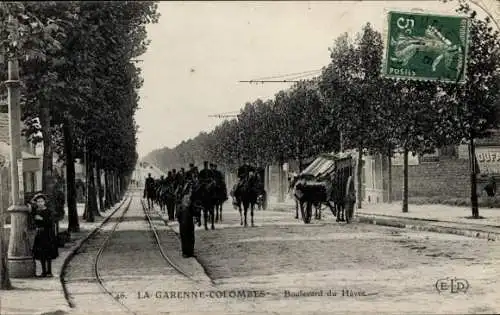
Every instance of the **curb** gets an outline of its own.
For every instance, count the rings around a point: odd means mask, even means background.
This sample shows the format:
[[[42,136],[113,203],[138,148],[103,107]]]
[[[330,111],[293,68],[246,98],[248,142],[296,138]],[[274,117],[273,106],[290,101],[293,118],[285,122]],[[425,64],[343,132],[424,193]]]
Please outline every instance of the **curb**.
[[[402,220],[398,220],[393,217],[391,219],[378,216],[357,215],[356,220],[357,222],[392,227],[409,229],[413,230],[447,234],[452,234],[475,238],[485,239],[493,241],[500,238],[500,232],[491,232],[467,228],[432,225],[406,223]],[[426,220],[419,220],[424,222]],[[412,219],[405,219],[408,220]]]
[[[384,217],[393,219],[410,220],[427,222],[440,223],[440,222],[454,224],[462,224],[456,222],[445,220],[441,220],[428,218],[408,217],[402,217],[394,215],[380,214],[373,213],[360,211],[361,212],[357,212],[357,214],[363,216]],[[473,225],[480,227],[496,228],[500,228],[500,225],[482,224],[470,223]]]
[[[110,214],[106,216],[101,223],[97,226],[85,236],[78,241],[77,241],[75,245],[69,249],[68,253],[64,259],[61,268],[59,275],[59,281],[63,289],[64,298],[68,304],[69,309],[74,308],[74,304],[70,301],[69,294],[66,287],[64,283],[64,278],[65,270],[70,261],[85,242],[93,236],[114,214],[116,212],[121,208],[127,199],[128,198],[124,196],[113,209],[108,210]],[[47,313],[47,312],[43,314],[51,314],[51,312]]]

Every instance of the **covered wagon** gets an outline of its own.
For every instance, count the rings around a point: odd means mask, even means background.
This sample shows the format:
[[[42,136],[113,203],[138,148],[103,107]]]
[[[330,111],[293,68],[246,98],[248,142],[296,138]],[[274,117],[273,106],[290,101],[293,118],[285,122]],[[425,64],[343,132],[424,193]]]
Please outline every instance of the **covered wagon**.
[[[336,154],[323,154],[319,156],[294,179],[294,195],[297,201],[297,207],[300,207],[302,218],[305,223],[310,223],[312,216],[312,211],[313,205],[316,209],[316,219],[320,219],[321,209],[322,204],[328,206],[339,221],[351,222],[353,215],[356,198],[354,175],[356,160],[351,153],[338,153]]]

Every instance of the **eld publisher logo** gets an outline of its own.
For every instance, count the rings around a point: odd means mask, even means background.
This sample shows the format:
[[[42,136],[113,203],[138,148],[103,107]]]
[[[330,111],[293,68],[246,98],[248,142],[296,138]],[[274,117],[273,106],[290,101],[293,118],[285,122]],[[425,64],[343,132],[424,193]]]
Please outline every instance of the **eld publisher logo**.
[[[454,277],[448,277],[441,279],[437,280],[436,284],[435,285],[436,290],[440,293],[444,292],[457,293],[466,293],[469,288],[469,284],[467,280],[465,279],[461,279]]]

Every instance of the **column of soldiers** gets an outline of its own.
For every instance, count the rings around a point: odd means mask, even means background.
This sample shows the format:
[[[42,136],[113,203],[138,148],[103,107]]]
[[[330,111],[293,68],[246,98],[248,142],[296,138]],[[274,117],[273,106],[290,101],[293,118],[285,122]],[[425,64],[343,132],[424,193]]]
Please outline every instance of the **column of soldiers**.
[[[199,187],[199,185],[207,182],[213,179],[221,189],[221,195],[225,195],[225,201],[227,198],[227,190],[223,173],[218,170],[216,164],[204,161],[203,170],[198,170],[194,163],[190,163],[187,171],[182,167],[178,173],[176,169],[169,171],[166,177],[162,176],[156,181],[149,175],[145,182],[144,197],[148,199],[148,206],[151,210],[153,206],[153,201],[159,203],[161,208],[164,201],[168,215],[168,220],[179,219],[183,257],[192,257],[194,249],[194,233],[193,210],[191,206],[183,207],[180,203],[184,196],[188,186]],[[166,197],[163,198],[164,192]]]

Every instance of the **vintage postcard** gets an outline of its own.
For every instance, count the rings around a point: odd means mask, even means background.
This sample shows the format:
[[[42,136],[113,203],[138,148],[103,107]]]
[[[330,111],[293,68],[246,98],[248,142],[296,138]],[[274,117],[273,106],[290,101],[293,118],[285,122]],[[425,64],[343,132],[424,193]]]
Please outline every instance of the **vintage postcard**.
[[[227,1],[5,2],[0,4],[0,237],[0,315],[53,314],[500,314],[500,198],[496,194],[500,171],[500,4],[497,0],[450,0],[390,1]]]

